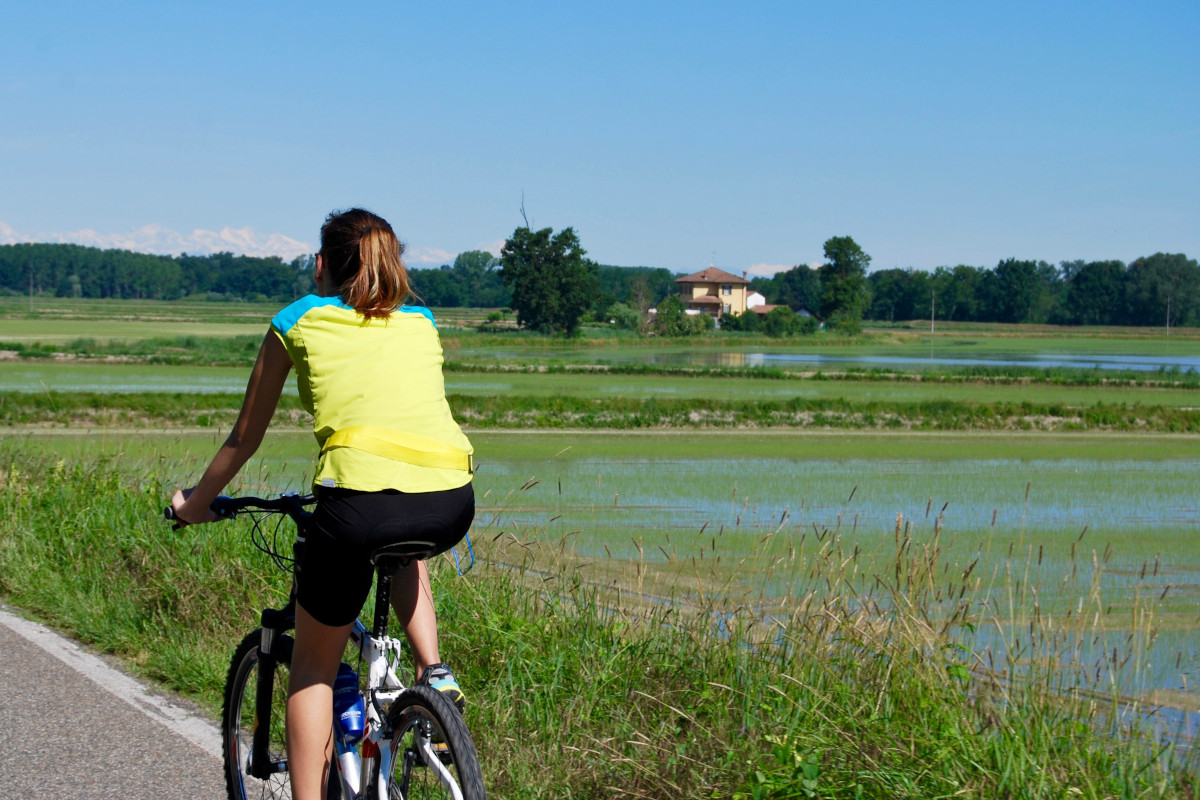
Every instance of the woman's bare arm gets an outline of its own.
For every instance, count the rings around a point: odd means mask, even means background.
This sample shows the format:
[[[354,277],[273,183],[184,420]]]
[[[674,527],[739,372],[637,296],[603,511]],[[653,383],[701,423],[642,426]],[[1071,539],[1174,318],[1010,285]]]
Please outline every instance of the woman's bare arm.
[[[240,413],[231,432],[195,487],[177,491],[171,501],[177,518],[183,524],[194,524],[216,520],[209,506],[250,457],[256,452],[275,411],[291,365],[289,355],[274,331],[269,331],[263,342],[249,380]]]

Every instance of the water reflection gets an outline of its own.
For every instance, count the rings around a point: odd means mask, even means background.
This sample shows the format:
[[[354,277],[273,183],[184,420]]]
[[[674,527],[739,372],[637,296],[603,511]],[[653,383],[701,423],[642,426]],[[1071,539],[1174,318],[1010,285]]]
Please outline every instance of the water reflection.
[[[1200,371],[1200,355],[1167,355],[999,354],[971,357],[908,355],[856,355],[844,356],[805,352],[784,352],[752,350],[682,349],[647,349],[616,351],[560,350],[543,353],[526,351],[465,348],[455,353],[458,358],[515,361],[541,358],[577,362],[639,363],[681,367],[774,367],[800,370],[828,365],[851,366],[936,367],[992,367],[1011,366],[1031,368],[1058,368],[1150,371],[1175,370],[1185,372]]]
[[[1148,356],[1126,355],[1081,356],[1061,355],[1003,356],[971,358],[904,356],[834,356],[809,353],[680,351],[653,353],[635,360],[674,366],[793,367],[807,365],[819,366],[825,364],[874,366],[1014,366],[1034,368],[1069,368],[1149,371],[1170,370],[1192,371],[1200,369],[1200,356]]]

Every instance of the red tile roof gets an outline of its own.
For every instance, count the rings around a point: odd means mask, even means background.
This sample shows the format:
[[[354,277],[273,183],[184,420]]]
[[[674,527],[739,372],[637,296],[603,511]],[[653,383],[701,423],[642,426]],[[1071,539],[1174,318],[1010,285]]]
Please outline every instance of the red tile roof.
[[[701,295],[697,296],[680,298],[685,302],[691,304],[702,304],[721,305],[722,301],[720,298],[714,295]]]
[[[748,280],[714,267],[710,267],[699,272],[676,279],[676,283],[702,283],[725,284],[749,284]]]

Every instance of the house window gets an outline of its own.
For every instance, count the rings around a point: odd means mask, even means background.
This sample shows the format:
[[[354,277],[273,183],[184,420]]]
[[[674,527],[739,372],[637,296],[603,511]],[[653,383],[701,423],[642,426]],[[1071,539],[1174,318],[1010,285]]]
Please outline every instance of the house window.
[[[722,295],[728,296],[732,294],[732,286],[727,284],[726,285],[722,285],[721,289]]]
[[[730,314],[731,310],[730,304],[722,304],[722,313],[726,315]]]

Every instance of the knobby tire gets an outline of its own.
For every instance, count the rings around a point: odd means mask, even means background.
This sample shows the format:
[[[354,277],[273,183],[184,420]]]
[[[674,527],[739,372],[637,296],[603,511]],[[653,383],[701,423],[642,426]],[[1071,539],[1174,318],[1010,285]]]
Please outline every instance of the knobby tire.
[[[449,798],[453,796],[437,777],[436,771],[425,763],[425,758],[416,750],[417,733],[425,728],[433,732],[434,747],[460,789],[464,800],[487,800],[476,749],[461,715],[451,702],[439,692],[427,686],[418,685],[405,690],[392,705],[388,714],[389,724],[394,733],[395,757],[390,784],[390,799],[424,800]]]
[[[291,800],[292,796],[289,775],[285,770],[260,781],[249,774],[250,749],[255,723],[255,703],[260,665],[259,650],[262,635],[259,629],[246,636],[235,650],[226,680],[222,716],[222,735],[226,785],[230,800]],[[273,762],[284,762],[286,758],[285,731],[287,686],[294,641],[289,635],[280,635],[274,646],[276,661],[270,719],[269,759]],[[340,792],[335,768],[331,765],[330,779],[326,791],[327,800],[338,800]]]

